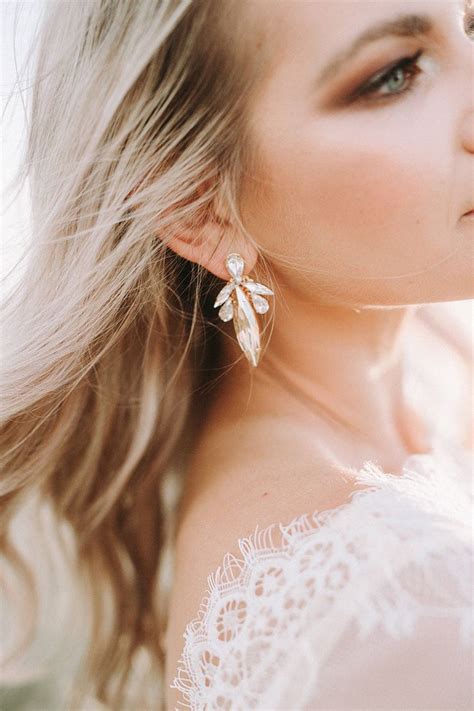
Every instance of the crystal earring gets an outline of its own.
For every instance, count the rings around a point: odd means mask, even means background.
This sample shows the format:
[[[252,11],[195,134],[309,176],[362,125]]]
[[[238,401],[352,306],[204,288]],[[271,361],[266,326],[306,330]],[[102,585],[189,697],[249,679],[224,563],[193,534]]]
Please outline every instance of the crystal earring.
[[[238,253],[232,253],[227,256],[225,264],[231,278],[218,294],[213,308],[221,307],[218,314],[222,321],[226,322],[233,319],[234,327],[238,342],[246,357],[252,366],[257,367],[260,356],[260,331],[255,312],[259,314],[267,313],[270,304],[262,295],[274,295],[272,290],[244,275],[245,263],[243,258]]]

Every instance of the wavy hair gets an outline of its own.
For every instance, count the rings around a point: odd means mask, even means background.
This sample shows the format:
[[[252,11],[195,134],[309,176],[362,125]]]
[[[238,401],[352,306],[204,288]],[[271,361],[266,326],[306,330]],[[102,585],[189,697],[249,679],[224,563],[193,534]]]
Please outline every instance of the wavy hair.
[[[194,433],[200,399],[216,374],[219,343],[212,299],[222,282],[201,267],[176,255],[166,244],[178,224],[200,224],[216,200],[220,200],[249,239],[239,213],[239,177],[250,168],[253,155],[245,108],[267,62],[248,62],[248,36],[234,0],[83,0],[76,2],[49,2],[41,25],[28,121],[27,150],[19,181],[29,180],[32,211],[32,239],[23,276],[3,304],[3,374],[1,416],[2,488],[1,546],[18,577],[34,590],[32,573],[12,541],[11,524],[21,505],[34,495],[48,504],[58,524],[69,532],[68,554],[75,559],[91,601],[90,639],[75,689],[75,706],[88,695],[113,708],[145,708],[149,700],[127,694],[136,660],[146,654],[151,674],[163,678],[162,638],[167,616],[156,592],[165,535],[162,483],[167,471],[180,471]]]

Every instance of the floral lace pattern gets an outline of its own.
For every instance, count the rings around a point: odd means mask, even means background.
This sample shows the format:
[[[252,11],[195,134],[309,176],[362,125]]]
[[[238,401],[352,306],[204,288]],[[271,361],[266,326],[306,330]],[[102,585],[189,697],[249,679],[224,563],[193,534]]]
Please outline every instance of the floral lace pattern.
[[[363,711],[414,711],[471,709],[474,705],[471,677],[473,630],[473,453],[456,440],[466,387],[459,378],[459,362],[446,360],[442,380],[426,366],[431,343],[412,339],[406,352],[405,396],[425,418],[431,434],[432,451],[407,457],[400,475],[389,474],[371,460],[355,473],[356,489],[348,502],[329,510],[304,513],[286,524],[276,523],[238,540],[241,558],[227,552],[220,566],[207,577],[208,589],[196,617],[185,626],[183,648],[171,687],[180,690],[178,709],[247,711],[252,708],[266,711],[306,709]],[[450,668],[449,676],[443,676],[443,668]]]
[[[275,547],[272,536],[277,523],[238,541],[242,559],[227,553],[221,566],[208,577],[208,592],[197,617],[186,626],[184,648],[172,686],[182,691],[181,707],[195,710],[224,709],[287,709],[284,685],[290,683],[294,695],[294,677],[287,673],[295,647],[307,649],[304,657],[311,672],[298,681],[298,709],[318,698],[318,673],[349,624],[356,624],[359,641],[367,638],[377,627],[396,639],[413,634],[418,620],[423,616],[451,618],[457,623],[460,644],[469,649],[473,636],[472,593],[472,495],[466,473],[472,466],[471,452],[450,453],[438,448],[434,453],[409,456],[400,476],[388,474],[369,461],[358,473],[356,481],[366,487],[353,492],[350,501],[334,509],[299,516],[287,525],[278,524],[283,543]]]

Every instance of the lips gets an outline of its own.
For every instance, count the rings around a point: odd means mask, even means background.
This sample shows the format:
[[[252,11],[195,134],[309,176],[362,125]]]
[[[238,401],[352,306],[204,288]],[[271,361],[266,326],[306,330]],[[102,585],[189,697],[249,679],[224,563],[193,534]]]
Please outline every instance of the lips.
[[[474,209],[472,210],[471,210],[463,214],[465,215],[462,216],[474,216]]]

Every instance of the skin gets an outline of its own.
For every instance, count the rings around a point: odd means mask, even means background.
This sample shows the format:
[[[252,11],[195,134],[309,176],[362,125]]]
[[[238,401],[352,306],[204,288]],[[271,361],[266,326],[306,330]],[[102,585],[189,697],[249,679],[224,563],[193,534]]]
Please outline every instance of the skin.
[[[460,216],[474,206],[472,176],[474,147],[473,46],[463,27],[460,2],[340,1],[260,0],[244,4],[254,35],[255,58],[267,41],[273,45],[272,65],[252,99],[249,118],[257,154],[253,169],[243,177],[241,209],[245,226],[265,254],[271,266],[275,296],[268,298],[275,315],[274,326],[258,367],[252,370],[239,349],[231,322],[222,328],[222,373],[206,413],[198,413],[203,423],[180,513],[189,533],[182,536],[169,633],[168,680],[182,645],[181,630],[194,613],[204,591],[207,573],[221,562],[222,551],[232,550],[237,535],[269,522],[290,519],[299,512],[344,501],[352,487],[337,488],[323,473],[325,461],[351,468],[370,458],[395,474],[409,453],[430,449],[424,420],[403,401],[403,349],[421,304],[472,298],[473,221]],[[348,62],[338,75],[315,91],[313,80],[328,61],[371,24],[407,12],[427,12],[436,24],[433,36],[419,39],[395,37],[378,40]],[[229,222],[223,240],[218,243],[216,226],[209,222],[200,233],[196,248],[184,230],[171,247],[226,280],[225,259],[230,252],[238,251],[246,261],[245,273],[268,285],[254,248]],[[395,95],[400,86],[393,80],[381,90],[395,94],[382,102],[358,102],[342,107],[337,103],[388,65],[423,48],[412,91]],[[195,546],[196,531],[204,531],[208,520],[213,525]],[[315,469],[324,484],[315,490]],[[411,83],[407,73],[401,86]],[[188,586],[191,574],[197,585]]]
[[[382,460],[401,461],[408,451],[424,451],[427,436],[416,414],[409,411],[402,398],[402,352],[406,332],[419,304],[472,298],[472,220],[460,216],[474,205],[472,174],[474,146],[474,110],[472,98],[473,46],[462,25],[461,2],[349,1],[261,0],[244,4],[255,33],[255,57],[267,41],[274,45],[271,69],[253,96],[249,116],[257,157],[253,170],[244,176],[241,206],[244,224],[266,254],[274,275],[275,297],[269,297],[276,317],[268,346],[249,383],[249,367],[236,343],[231,323],[225,343],[225,363],[237,363],[216,396],[226,403],[215,414],[221,421],[226,412],[274,413],[276,398],[282,411],[326,428],[323,436],[353,437],[352,450],[362,444]],[[373,42],[343,66],[339,73],[316,90],[313,85],[319,70],[357,35],[375,22],[410,12],[428,13],[435,25],[433,34],[425,38],[388,37]],[[195,250],[185,238],[175,240],[174,249],[226,280],[225,256],[238,250],[246,260],[246,272],[263,281],[255,249],[230,224],[217,249],[215,225],[207,225]],[[384,84],[371,99],[340,105],[347,96],[390,64],[422,48],[415,79],[406,72]],[[345,432],[324,417],[324,408],[348,424]],[[400,92],[410,84],[412,91]]]

